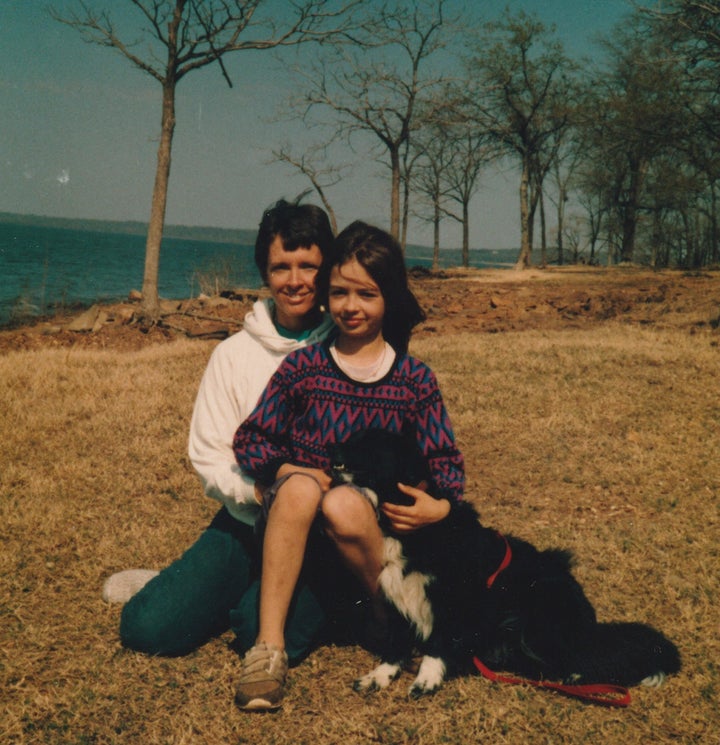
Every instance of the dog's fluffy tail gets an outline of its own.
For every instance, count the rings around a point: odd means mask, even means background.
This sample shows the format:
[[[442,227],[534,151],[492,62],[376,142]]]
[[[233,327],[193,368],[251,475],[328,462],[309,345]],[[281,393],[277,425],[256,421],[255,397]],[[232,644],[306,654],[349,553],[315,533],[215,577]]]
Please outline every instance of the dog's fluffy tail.
[[[678,672],[681,666],[680,654],[676,646],[657,630],[642,623],[598,623],[595,628],[592,639],[578,651],[572,665],[573,672],[565,682],[572,683],[613,683],[624,686],[630,686],[646,683],[650,685],[659,684],[666,675]]]

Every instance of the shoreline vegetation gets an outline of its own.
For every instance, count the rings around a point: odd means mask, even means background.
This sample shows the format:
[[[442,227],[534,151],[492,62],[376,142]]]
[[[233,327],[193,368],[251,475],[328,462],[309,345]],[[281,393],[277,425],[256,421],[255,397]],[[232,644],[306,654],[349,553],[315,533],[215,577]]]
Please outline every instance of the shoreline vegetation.
[[[612,710],[525,686],[494,684],[472,673],[449,681],[436,695],[412,702],[407,695],[412,676],[404,674],[386,691],[362,697],[352,690],[352,679],[374,667],[375,657],[355,645],[322,645],[290,673],[285,704],[278,714],[257,717],[238,712],[231,701],[239,667],[231,633],[224,633],[185,658],[153,658],[123,650],[118,641],[119,608],[101,601],[102,582],[113,572],[134,567],[159,569],[175,559],[211,520],[219,505],[204,496],[186,455],[188,427],[197,388],[216,338],[194,338],[167,326],[142,331],[137,325],[107,322],[94,331],[45,333],[42,326],[0,333],[0,378],[3,382],[2,463],[0,470],[0,587],[3,621],[0,625],[1,742],[15,743],[269,743],[295,745],[317,743],[439,745],[446,743],[707,743],[720,731],[718,616],[720,501],[720,273],[577,268],[562,270],[451,272],[412,279],[428,317],[413,337],[410,349],[436,371],[467,466],[466,498],[475,503],[485,524],[545,547],[566,547],[577,557],[575,573],[603,621],[642,621],[656,626],[680,646],[684,668],[658,689],[633,688],[628,709]],[[202,312],[237,320],[249,299],[233,300]],[[182,313],[167,318],[178,327],[191,319]]]
[[[416,330],[416,337],[463,331],[491,333],[539,328],[581,328],[595,323],[612,322],[680,328],[695,333],[706,331],[715,337],[720,328],[720,271],[651,270],[632,266],[600,267],[574,266],[518,271],[507,269],[448,269],[435,272],[417,267],[410,269],[411,282],[428,317]],[[142,295],[132,290],[125,301],[62,309],[52,315],[27,319],[0,328],[0,354],[19,349],[61,346],[136,348],[180,337],[222,339],[240,329],[244,318],[254,301],[266,294],[264,288],[237,288],[185,299],[162,299],[162,316],[158,324],[150,328],[136,324],[134,315]]]

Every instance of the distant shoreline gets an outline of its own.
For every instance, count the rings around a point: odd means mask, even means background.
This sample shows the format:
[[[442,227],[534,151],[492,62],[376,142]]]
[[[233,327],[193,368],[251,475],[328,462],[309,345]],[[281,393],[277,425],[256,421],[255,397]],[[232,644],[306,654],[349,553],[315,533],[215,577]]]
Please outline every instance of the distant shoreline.
[[[141,221],[118,221],[98,219],[68,218],[6,212],[0,211],[0,224],[10,224],[92,232],[137,235],[146,235],[148,224]],[[195,240],[213,243],[227,243],[253,246],[256,238],[256,229],[237,228],[237,229],[206,226],[190,226],[165,224],[162,237],[176,239]],[[520,249],[514,247],[491,249],[473,247],[469,251],[512,257],[505,263],[512,265]],[[407,244],[406,249],[409,255],[412,251],[431,252],[433,247],[423,244]],[[441,254],[461,251],[459,246],[445,246],[440,249]],[[424,256],[415,258],[428,258]]]
[[[140,221],[118,221],[94,219],[68,218],[4,212],[0,212],[0,224],[8,224],[90,232],[136,235],[146,235],[148,224]],[[199,226],[165,225],[163,235],[167,238],[193,240],[215,243],[235,243],[243,245],[254,245],[256,231],[248,229],[233,229]]]

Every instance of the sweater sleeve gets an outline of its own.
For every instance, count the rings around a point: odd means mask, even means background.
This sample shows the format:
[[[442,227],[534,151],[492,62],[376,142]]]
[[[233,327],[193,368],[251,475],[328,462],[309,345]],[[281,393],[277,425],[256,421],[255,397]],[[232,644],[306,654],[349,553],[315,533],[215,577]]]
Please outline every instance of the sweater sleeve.
[[[284,463],[293,461],[289,434],[290,420],[290,399],[289,386],[285,377],[288,367],[287,361],[282,363],[270,380],[260,400],[251,415],[238,427],[233,440],[234,456],[243,473],[262,483],[271,484],[275,481],[278,468]]]
[[[247,402],[248,396],[233,369],[231,355],[226,354],[218,345],[212,354],[202,379],[196,400],[191,421],[188,448],[189,459],[199,476],[206,494],[227,506],[233,514],[238,506],[256,506],[253,480],[242,473],[236,461],[232,446],[233,437],[238,425],[247,415],[255,401]]]
[[[446,498],[452,503],[462,500],[465,486],[464,458],[456,444],[450,418],[445,406],[435,375],[426,366],[424,379],[420,387],[420,396],[418,401],[417,424],[417,434],[419,447],[427,460],[436,489],[436,495],[441,498]]]

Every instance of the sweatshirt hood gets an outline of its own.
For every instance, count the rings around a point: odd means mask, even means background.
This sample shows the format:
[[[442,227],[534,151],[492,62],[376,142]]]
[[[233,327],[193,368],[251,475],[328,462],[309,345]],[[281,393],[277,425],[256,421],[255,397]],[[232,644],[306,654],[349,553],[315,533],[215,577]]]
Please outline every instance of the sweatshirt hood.
[[[295,350],[325,339],[334,327],[332,320],[328,315],[324,313],[321,323],[313,329],[308,337],[301,341],[284,337],[279,334],[273,322],[273,315],[274,303],[271,298],[255,301],[251,311],[245,316],[244,325],[244,330],[259,342],[266,349],[286,355]]]

